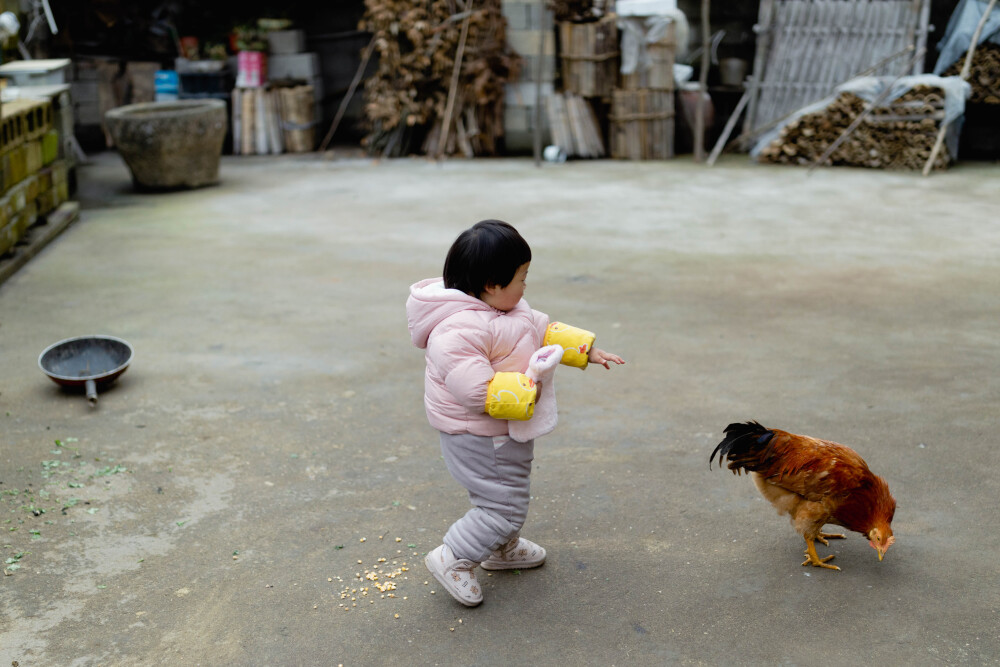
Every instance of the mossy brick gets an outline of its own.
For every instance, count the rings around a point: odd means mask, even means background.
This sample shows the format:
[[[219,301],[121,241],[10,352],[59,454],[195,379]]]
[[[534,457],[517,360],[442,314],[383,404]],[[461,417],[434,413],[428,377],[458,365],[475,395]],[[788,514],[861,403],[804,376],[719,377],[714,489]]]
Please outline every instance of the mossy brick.
[[[39,215],[46,215],[56,208],[58,205],[58,192],[54,189],[49,189],[41,192],[37,198],[38,210]]]
[[[42,162],[43,165],[48,165],[57,159],[59,151],[59,140],[60,142],[59,132],[53,129],[46,132],[41,136]]]
[[[53,170],[51,166],[45,166],[37,174],[39,192],[43,192],[52,189],[53,185]]]
[[[25,142],[26,177],[36,174],[43,167],[43,150],[41,138]]]
[[[52,181],[54,187],[61,185],[68,185],[68,166],[66,160],[58,160],[51,165]]]
[[[57,206],[69,200],[69,190],[68,181],[63,181],[55,184],[53,189],[56,193],[56,198]]]
[[[29,202],[34,201],[38,196],[40,192],[39,181],[37,174],[32,174],[27,177],[24,182],[26,200]]]
[[[36,200],[31,200],[26,203],[25,209],[22,213],[25,219],[24,222],[24,232],[38,221],[38,206]]]
[[[11,149],[9,153],[9,165],[10,187],[14,187],[24,179],[26,175],[26,151],[23,144],[18,144]]]
[[[18,229],[18,225],[17,220],[11,220],[0,227],[0,255],[8,253],[20,239],[21,235]]]
[[[0,217],[2,217],[4,224],[13,219],[17,212],[14,207],[13,202],[9,194],[0,198]]]
[[[19,213],[25,209],[27,203],[25,183],[23,181],[12,187],[9,193],[10,200],[15,214]]]

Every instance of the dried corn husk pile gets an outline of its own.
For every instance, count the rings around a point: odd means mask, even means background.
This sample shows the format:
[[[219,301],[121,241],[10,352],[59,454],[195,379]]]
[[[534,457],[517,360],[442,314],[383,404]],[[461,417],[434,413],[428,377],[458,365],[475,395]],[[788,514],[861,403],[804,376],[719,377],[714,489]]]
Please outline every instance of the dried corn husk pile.
[[[1000,45],[990,42],[983,42],[977,46],[972,59],[968,81],[972,89],[972,94],[968,101],[973,103],[1000,104]],[[955,63],[944,72],[941,76],[959,76],[967,54],[963,54]]]
[[[831,155],[825,164],[913,170],[922,169],[931,153],[940,125],[944,118],[943,104],[944,92],[936,87],[920,85],[887,104],[875,108]],[[851,92],[843,92],[823,110],[804,115],[785,126],[778,137],[761,150],[758,159],[762,162],[803,165],[812,165],[841,134],[871,104]],[[946,147],[942,147],[933,165],[937,170],[946,167],[951,160]]]
[[[371,153],[391,157],[422,151],[430,155],[461,153],[467,157],[496,154],[503,132],[504,83],[517,77],[521,60],[506,45],[506,20],[501,13],[501,0],[365,0],[366,11],[359,27],[373,34],[378,63],[377,70],[365,83],[365,115],[371,129],[362,142]],[[451,112],[451,122],[445,133],[444,122],[463,25],[467,21],[468,25]]]

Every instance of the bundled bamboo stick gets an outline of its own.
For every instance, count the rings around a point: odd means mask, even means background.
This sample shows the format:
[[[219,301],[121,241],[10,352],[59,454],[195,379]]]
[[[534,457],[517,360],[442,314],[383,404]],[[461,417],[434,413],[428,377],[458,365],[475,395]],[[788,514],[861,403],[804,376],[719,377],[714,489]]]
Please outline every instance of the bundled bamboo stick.
[[[508,48],[506,40],[506,22],[499,0],[366,0],[366,11],[359,27],[374,34],[374,46],[378,59],[377,71],[365,83],[365,115],[370,129],[363,142],[370,152],[396,157],[419,149],[429,154],[493,155],[497,152],[503,133],[504,83],[517,78],[521,59]]]
[[[661,160],[673,157],[674,119],[673,91],[644,89],[640,90],[614,90],[611,120],[611,157],[618,159],[641,160]]]
[[[939,87],[917,86],[890,103],[870,109],[857,127],[827,159],[826,164],[913,170],[921,169],[930,155],[940,126],[944,118],[943,103],[944,93]],[[868,109],[869,103],[852,93],[843,92],[825,109],[805,115],[786,125],[777,137],[760,152],[760,162],[803,165],[810,165],[822,155],[855,120]],[[945,148],[936,158],[934,168],[945,168],[951,160]]]
[[[558,23],[560,42],[560,57],[563,88],[568,92],[587,97],[609,97],[617,82],[618,70],[618,33],[614,15],[598,21],[585,23],[562,22]]]
[[[606,153],[604,143],[596,113],[588,100],[579,95],[568,93],[554,93],[547,98],[546,105],[547,116],[552,134],[553,142],[564,150],[568,156],[591,158],[603,157]]]

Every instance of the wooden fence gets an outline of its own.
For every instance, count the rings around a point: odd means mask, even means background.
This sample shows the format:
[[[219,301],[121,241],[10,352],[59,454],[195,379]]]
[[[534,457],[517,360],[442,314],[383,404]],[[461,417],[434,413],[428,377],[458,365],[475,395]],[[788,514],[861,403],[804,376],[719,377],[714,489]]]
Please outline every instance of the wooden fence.
[[[748,85],[750,95],[744,131],[751,132],[832,93],[837,86],[876,64],[888,59],[885,64],[872,73],[875,77],[923,72],[924,57],[913,62],[910,56],[924,48],[928,29],[930,0],[761,0],[756,30],[758,34],[753,74]]]

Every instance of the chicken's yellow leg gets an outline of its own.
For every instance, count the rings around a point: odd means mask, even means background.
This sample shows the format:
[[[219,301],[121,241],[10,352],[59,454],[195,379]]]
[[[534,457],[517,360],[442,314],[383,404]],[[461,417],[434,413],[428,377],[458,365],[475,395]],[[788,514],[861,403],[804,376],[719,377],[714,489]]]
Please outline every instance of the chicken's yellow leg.
[[[846,539],[844,534],[832,534],[824,533],[820,532],[816,538],[816,540],[827,546],[829,545],[827,539]]]
[[[807,546],[805,553],[808,559],[802,563],[803,566],[808,565],[836,570],[840,571],[840,568],[834,565],[827,564],[828,561],[834,558],[834,554],[821,559],[818,556],[815,549],[814,540],[809,538],[805,538]]]

